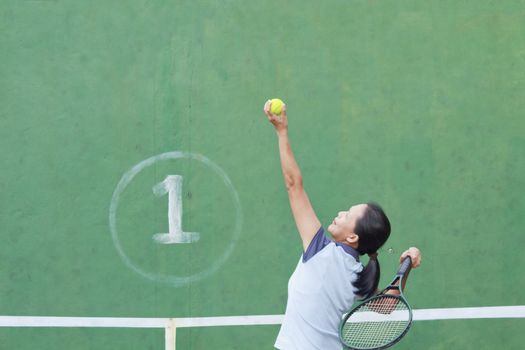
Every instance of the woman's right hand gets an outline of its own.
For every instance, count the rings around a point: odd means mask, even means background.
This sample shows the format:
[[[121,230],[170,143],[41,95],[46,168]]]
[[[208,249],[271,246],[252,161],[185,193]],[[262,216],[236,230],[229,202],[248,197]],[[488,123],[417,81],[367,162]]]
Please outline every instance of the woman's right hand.
[[[421,253],[419,249],[415,247],[410,247],[409,249],[402,253],[401,257],[400,258],[400,263],[408,256],[410,256],[412,263],[412,268],[418,268],[421,263]]]
[[[276,132],[279,134],[285,133],[286,135],[288,128],[288,123],[286,113],[286,106],[287,105],[283,104],[281,115],[279,116],[271,113],[271,100],[268,100],[265,104],[263,109],[268,118],[268,120],[272,123],[275,128]]]

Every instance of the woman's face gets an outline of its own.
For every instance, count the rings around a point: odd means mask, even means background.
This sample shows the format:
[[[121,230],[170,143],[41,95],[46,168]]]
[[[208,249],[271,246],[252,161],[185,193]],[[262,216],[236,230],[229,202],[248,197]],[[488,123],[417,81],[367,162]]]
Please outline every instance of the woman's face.
[[[328,226],[327,231],[331,234],[335,241],[340,242],[344,242],[349,235],[355,233],[354,231],[357,220],[361,218],[364,214],[367,208],[367,204],[359,204],[349,208],[349,210],[339,212],[336,218],[334,218],[333,222]]]

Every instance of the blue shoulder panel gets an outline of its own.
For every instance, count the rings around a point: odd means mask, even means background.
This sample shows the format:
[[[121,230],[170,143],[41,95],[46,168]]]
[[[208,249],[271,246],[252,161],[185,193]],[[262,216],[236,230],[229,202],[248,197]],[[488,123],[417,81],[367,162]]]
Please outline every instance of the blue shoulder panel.
[[[307,262],[310,259],[316,254],[320,251],[331,242],[324,234],[324,229],[325,228],[321,227],[320,228],[310,243],[307,249],[303,254],[303,263]]]

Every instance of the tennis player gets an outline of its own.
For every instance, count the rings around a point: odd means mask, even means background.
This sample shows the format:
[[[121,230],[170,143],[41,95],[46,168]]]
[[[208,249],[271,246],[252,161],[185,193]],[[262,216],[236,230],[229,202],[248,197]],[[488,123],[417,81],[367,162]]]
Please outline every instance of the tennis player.
[[[288,297],[285,315],[280,331],[275,343],[276,349],[287,350],[297,349],[302,350],[341,350],[343,346],[339,339],[338,328],[344,313],[350,309],[356,298],[366,298],[377,291],[380,275],[379,263],[377,259],[377,251],[386,241],[390,234],[390,223],[382,208],[375,203],[359,204],[340,212],[327,228],[330,238],[327,237],[303,187],[302,176],[293,154],[288,137],[288,124],[285,105],[279,117],[270,112],[271,100],[264,104],[264,111],[277,132],[282,170],[292,212],[303,244],[303,253],[288,283]],[[421,261],[420,251],[412,246],[400,256],[400,261],[407,256],[411,256],[413,269],[418,267]],[[364,268],[358,258],[365,253],[371,258]]]

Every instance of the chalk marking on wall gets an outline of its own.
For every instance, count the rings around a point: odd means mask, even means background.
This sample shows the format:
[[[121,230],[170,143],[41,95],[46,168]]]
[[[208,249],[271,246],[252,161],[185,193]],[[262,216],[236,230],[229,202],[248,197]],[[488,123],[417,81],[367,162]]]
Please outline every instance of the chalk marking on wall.
[[[168,193],[168,217],[169,233],[158,233],[153,236],[154,241],[158,243],[165,244],[190,243],[199,241],[199,232],[184,232],[182,229],[182,215],[183,211],[182,206],[182,187],[183,177],[179,175],[168,175],[166,179],[153,187],[154,194],[158,196],[162,196]]]
[[[242,227],[243,217],[239,196],[226,173],[217,165],[207,158],[199,154],[177,151],[159,154],[144,160],[135,165],[123,175],[114,191],[110,204],[109,215],[109,225],[113,243],[119,255],[127,267],[134,271],[141,276],[152,281],[167,283],[177,287],[183,286],[196,281],[204,279],[217,271],[225,262],[231,254],[240,236]],[[120,242],[116,219],[119,204],[120,196],[138,173],[147,168],[160,161],[164,161],[180,159],[184,158],[201,162],[212,170],[217,174],[228,189],[232,197],[236,219],[234,227],[231,233],[231,240],[220,257],[216,260],[206,269],[200,271],[190,276],[179,276],[155,273],[147,271],[135,265],[131,259],[125,253]]]

